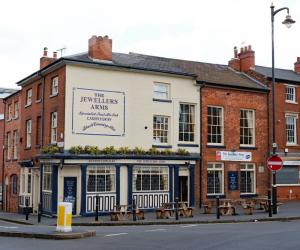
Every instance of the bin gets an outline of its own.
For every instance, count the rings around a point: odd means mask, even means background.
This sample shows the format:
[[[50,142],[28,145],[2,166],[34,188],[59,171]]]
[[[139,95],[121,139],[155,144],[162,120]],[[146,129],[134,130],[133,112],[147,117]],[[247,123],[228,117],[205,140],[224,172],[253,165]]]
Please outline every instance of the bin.
[[[56,231],[63,232],[71,232],[72,230],[71,224],[72,222],[72,203],[66,202],[59,202],[58,205],[58,209],[57,224]]]

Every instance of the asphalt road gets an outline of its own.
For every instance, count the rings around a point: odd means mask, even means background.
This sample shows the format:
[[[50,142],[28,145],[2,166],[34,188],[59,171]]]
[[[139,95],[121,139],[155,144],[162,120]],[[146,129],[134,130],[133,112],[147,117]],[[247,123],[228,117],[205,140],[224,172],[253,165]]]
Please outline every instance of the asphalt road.
[[[292,222],[268,222],[224,224],[188,225],[138,226],[90,227],[82,227],[85,229],[92,229],[97,231],[97,237],[75,240],[65,240],[61,241],[15,238],[10,238],[0,237],[0,249],[6,250],[10,249],[14,250],[20,249],[24,250],[28,249],[32,250],[39,249],[45,250],[50,249],[60,249],[67,250],[82,249],[86,250],[91,249],[118,249],[122,250],[149,249],[191,249],[224,250],[222,249],[239,250],[264,250],[266,249],[279,250],[291,249],[296,250],[300,249],[300,221],[294,221]],[[0,227],[16,227],[24,227],[8,223],[4,223],[0,222]]]

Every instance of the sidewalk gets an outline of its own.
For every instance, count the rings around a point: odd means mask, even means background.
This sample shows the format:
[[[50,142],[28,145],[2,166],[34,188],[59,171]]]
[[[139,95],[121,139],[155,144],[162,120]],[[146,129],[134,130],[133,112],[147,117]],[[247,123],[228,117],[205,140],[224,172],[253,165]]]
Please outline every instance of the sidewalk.
[[[129,221],[120,221],[118,222],[110,221],[110,216],[106,215],[105,216],[99,215],[99,220],[97,223],[94,217],[73,217],[72,222],[72,226],[103,226],[134,225],[143,225],[166,224],[183,224],[206,223],[226,223],[243,222],[264,221],[295,220],[300,220],[300,201],[294,201],[285,203],[279,207],[279,212],[272,217],[268,217],[268,214],[262,210],[254,210],[252,215],[245,215],[241,207],[237,208],[237,215],[233,216],[221,216],[220,219],[216,219],[216,214],[203,214],[203,209],[195,209],[193,218],[182,218],[181,216],[177,222],[175,218],[165,219],[156,219],[154,211],[145,213],[145,220],[138,221],[134,222],[131,217]],[[40,223],[38,224],[38,220],[36,215],[30,215],[28,221],[25,220],[25,215],[12,213],[0,212],[0,220],[26,225],[33,225],[56,226],[56,218],[45,217],[43,216]]]

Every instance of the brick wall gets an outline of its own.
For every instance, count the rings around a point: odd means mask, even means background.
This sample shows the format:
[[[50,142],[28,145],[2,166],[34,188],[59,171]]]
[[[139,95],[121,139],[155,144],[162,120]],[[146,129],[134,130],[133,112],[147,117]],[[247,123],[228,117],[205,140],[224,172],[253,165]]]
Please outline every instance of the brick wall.
[[[268,142],[267,117],[267,93],[252,92],[250,91],[247,92],[238,90],[215,88],[207,86],[202,89],[202,102],[201,106],[202,126],[201,132],[202,138],[202,174],[202,201],[207,200],[207,166],[208,162],[218,162],[216,159],[216,151],[229,151],[252,152],[252,159],[251,163],[255,163],[256,185],[256,194],[261,195],[266,195],[269,187],[269,172],[266,165]],[[215,147],[207,146],[207,110],[208,106],[220,106],[224,108],[224,147]],[[240,149],[240,109],[251,109],[255,110],[255,147],[251,149],[250,148],[244,149]],[[236,162],[224,161],[224,193],[226,198],[239,199],[240,197],[240,191],[228,191],[228,171],[240,171],[240,162]],[[259,173],[258,168],[260,166],[264,166],[264,170],[263,173]],[[240,174],[238,178],[240,179]]]

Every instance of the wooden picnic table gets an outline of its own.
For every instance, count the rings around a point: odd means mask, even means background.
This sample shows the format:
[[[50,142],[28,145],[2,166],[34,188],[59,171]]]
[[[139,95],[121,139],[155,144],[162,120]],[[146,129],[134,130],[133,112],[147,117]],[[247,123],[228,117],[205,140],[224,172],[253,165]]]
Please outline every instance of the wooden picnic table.
[[[221,215],[235,215],[236,213],[236,209],[234,203],[236,202],[230,199],[220,199],[220,205],[219,207]]]
[[[163,218],[169,219],[171,216],[172,218],[175,211],[175,209],[173,207],[172,203],[163,203],[161,208],[156,209],[156,218],[159,219],[165,219]]]
[[[110,214],[111,216],[111,220],[114,221],[129,220],[130,216],[132,213],[133,212],[128,210],[128,205],[115,205],[114,208],[114,212],[113,210]]]

